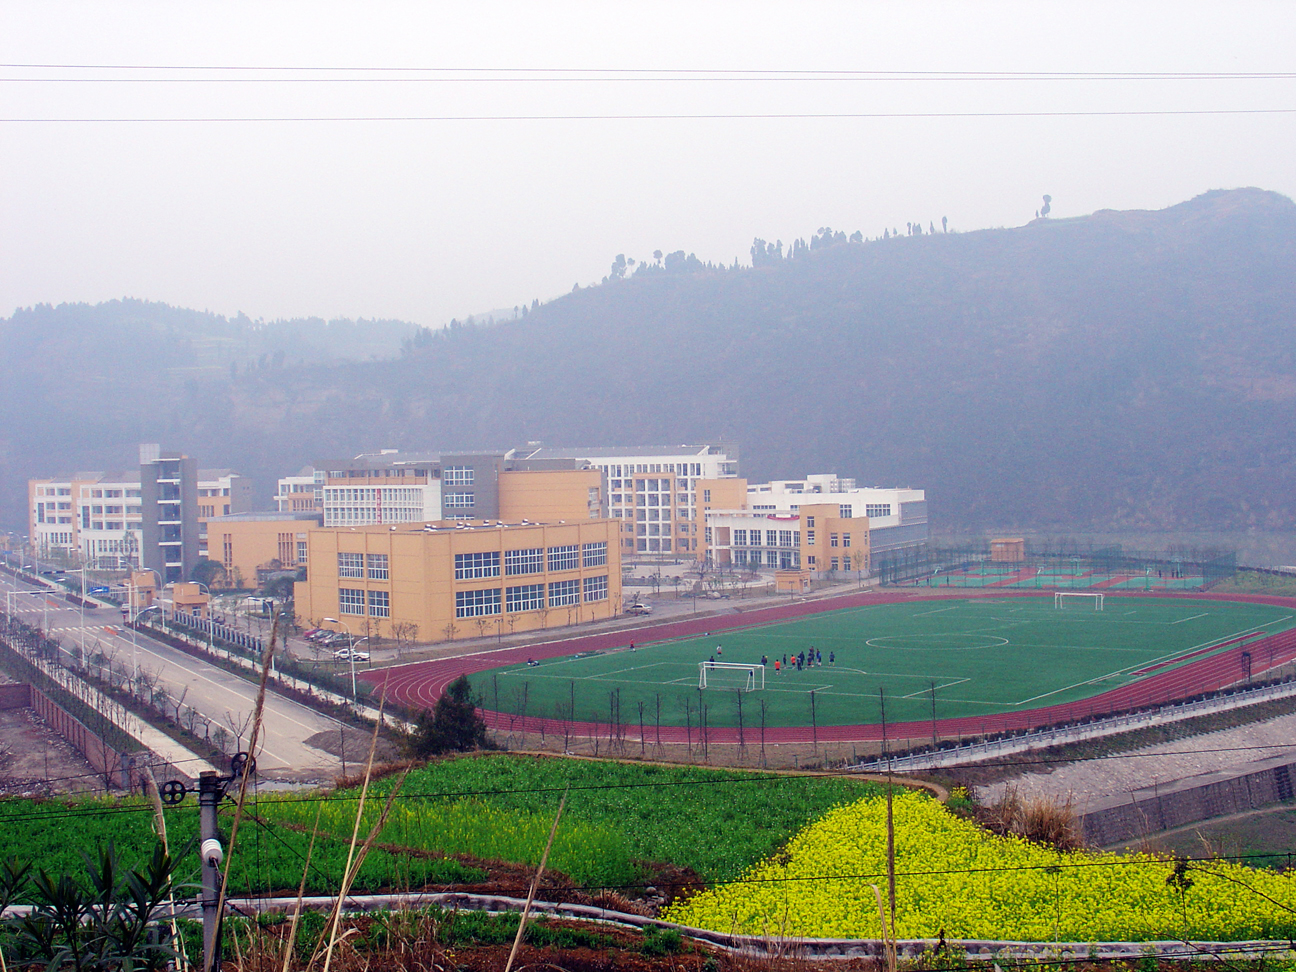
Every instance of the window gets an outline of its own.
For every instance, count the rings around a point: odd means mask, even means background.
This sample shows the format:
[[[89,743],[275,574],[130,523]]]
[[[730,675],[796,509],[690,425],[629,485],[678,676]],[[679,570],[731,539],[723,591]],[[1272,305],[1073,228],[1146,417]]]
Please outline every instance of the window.
[[[582,565],[587,568],[607,565],[607,545],[605,541],[582,544]]]
[[[850,504],[843,504],[839,506],[839,518],[852,518],[852,508]]]
[[[231,570],[233,566],[233,552],[232,535],[224,534],[222,537],[222,558],[223,564],[227,570]]]
[[[843,542],[841,546],[849,548],[851,545],[851,533],[843,533],[842,538]]]
[[[766,530],[766,546],[777,546],[778,542],[778,538],[777,531],[773,530]]]
[[[548,548],[548,568],[550,572],[577,569],[579,548],[576,544]]]
[[[306,563],[308,558],[308,552],[307,541],[303,540],[296,541],[297,563],[302,564]]]
[[[732,532],[734,546],[747,546],[747,531],[744,529],[734,529]]]
[[[789,547],[793,546],[793,531],[787,530],[779,531],[779,545],[783,547]]]
[[[703,503],[711,503],[711,489],[704,489],[703,494],[704,492]]]
[[[348,589],[339,589],[339,609],[341,614],[348,615],[363,615],[365,611],[365,594],[364,590]]]
[[[891,504],[866,504],[865,509],[865,515],[868,517],[889,517],[891,514]]]
[[[378,580],[385,580],[389,579],[389,567],[387,554],[377,554],[371,553],[366,555],[367,565],[367,575],[369,579]]]
[[[777,568],[779,563],[777,550],[766,550],[766,566],[773,568]]]
[[[833,557],[831,560],[831,570],[836,572],[839,568],[839,558]]]
[[[500,614],[500,588],[482,590],[460,591],[456,592],[456,618],[466,618]]]
[[[363,554],[357,553],[340,553],[338,555],[338,576],[348,578],[360,578],[364,577],[363,562]]]
[[[813,568],[816,563],[816,559],[815,555],[808,555],[806,559],[807,559],[807,565]]]
[[[454,559],[455,565],[455,579],[469,579],[487,577],[498,577],[500,573],[500,554],[496,551],[489,552],[456,554]]]
[[[445,485],[456,486],[474,485],[474,468],[467,466],[447,466],[443,471],[442,481]]]
[[[606,600],[608,596],[608,581],[607,574],[584,578],[584,601],[588,603]]]
[[[545,607],[544,584],[531,584],[506,588],[506,609],[509,613],[541,609]]]
[[[552,607],[574,605],[579,603],[580,595],[580,580],[575,579],[553,582],[549,583],[549,605]]]
[[[368,592],[368,598],[369,616],[384,618],[390,617],[390,596],[388,591],[371,591]]]
[[[815,525],[813,516],[806,516],[806,526],[808,530],[813,528]]]
[[[704,529],[704,540],[707,544],[711,544],[713,541],[713,528],[707,525]]]
[[[458,509],[471,508],[475,506],[474,493],[470,492],[454,492],[444,494],[443,503],[444,507]]]
[[[807,545],[814,545],[815,541],[815,531],[812,529],[807,529],[806,534],[806,539]],[[809,518],[810,522],[813,523],[813,518]]]
[[[543,548],[532,548],[519,550],[505,551],[504,556],[505,575],[511,576],[539,573],[544,569]]]
[[[830,547],[835,548],[839,546],[839,535],[836,533],[832,533],[830,536]]]

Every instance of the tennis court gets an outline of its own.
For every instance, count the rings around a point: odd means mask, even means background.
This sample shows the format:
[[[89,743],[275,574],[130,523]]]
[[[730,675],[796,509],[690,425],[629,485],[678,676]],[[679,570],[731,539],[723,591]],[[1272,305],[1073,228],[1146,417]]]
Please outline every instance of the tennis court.
[[[1216,600],[1107,596],[1102,612],[1087,598],[1069,599],[1057,609],[1050,598],[982,596],[968,599],[937,599],[854,607],[710,635],[594,651],[503,666],[474,673],[471,681],[488,709],[522,716],[588,722],[638,723],[642,703],[646,723],[667,726],[697,725],[704,704],[708,726],[786,726],[866,725],[881,722],[884,695],[887,723],[975,717],[1075,702],[1227,652],[1296,626],[1296,611],[1275,605]],[[750,690],[751,668],[708,671],[708,688],[699,690],[699,664],[712,660],[755,667],[764,657],[763,689]],[[796,666],[795,658],[813,649],[823,664]],[[1254,675],[1267,668],[1261,648],[1248,662]]]

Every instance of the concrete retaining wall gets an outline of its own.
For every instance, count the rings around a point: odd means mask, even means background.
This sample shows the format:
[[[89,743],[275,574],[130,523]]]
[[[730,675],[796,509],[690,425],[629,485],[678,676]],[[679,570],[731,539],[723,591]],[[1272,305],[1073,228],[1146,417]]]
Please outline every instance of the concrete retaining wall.
[[[1132,797],[1130,803],[1084,815],[1081,820],[1085,840],[1093,845],[1107,846],[1137,839],[1148,834],[1183,826],[1215,817],[1257,809],[1293,798],[1293,782],[1296,778],[1296,764],[1282,764],[1241,776],[1156,795],[1149,799],[1136,800]]]

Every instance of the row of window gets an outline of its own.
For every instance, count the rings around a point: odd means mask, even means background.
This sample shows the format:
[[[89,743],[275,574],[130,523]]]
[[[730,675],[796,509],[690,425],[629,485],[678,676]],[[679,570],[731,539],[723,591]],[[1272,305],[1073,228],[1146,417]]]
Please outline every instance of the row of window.
[[[566,606],[604,601],[608,596],[608,579],[607,574],[584,578],[549,582],[547,600],[545,584],[533,584],[498,588],[460,591],[456,592],[456,618],[466,618],[501,615],[501,604],[508,613]]]
[[[357,553],[340,553],[338,555],[338,576],[345,578],[366,578],[380,580],[389,580],[389,563],[387,554],[371,553],[367,554]]]
[[[547,562],[547,571],[554,572],[602,566],[607,564],[607,541],[599,541],[581,545],[575,544],[550,547],[505,551],[503,557],[504,572],[507,577],[542,572]],[[461,580],[501,576],[501,554],[497,551],[483,552],[456,554],[454,560],[455,578]]]
[[[324,499],[331,504],[342,503],[367,503],[379,501],[384,503],[423,504],[423,490],[417,488],[379,487],[364,487],[362,488],[331,488],[324,490]]]
[[[762,531],[758,529],[733,529],[732,534],[732,546],[757,546],[800,547],[800,532],[789,530],[770,530]],[[812,534],[808,539],[813,543]]]
[[[863,555],[846,555],[839,558],[834,556],[825,561],[826,567],[821,569],[827,569],[833,571],[840,569],[849,570],[853,569],[862,571],[867,569],[868,559]],[[807,567],[816,568],[816,556],[810,555],[807,558]]]
[[[466,486],[474,484],[474,468],[467,466],[446,466],[442,472],[442,481],[444,485],[455,486]]]
[[[473,508],[475,504],[475,495],[471,492],[452,492],[443,494],[443,507],[458,509]]]
[[[339,610],[342,615],[366,615],[366,600],[369,617],[390,618],[390,593],[386,591],[350,589],[339,589]]]
[[[732,552],[733,563],[740,566],[748,566],[755,568],[762,566],[762,559],[765,567],[777,569],[792,569],[800,567],[800,555],[798,550],[768,549],[763,551],[755,549],[751,550],[739,549]]]
[[[691,476],[697,478],[703,476],[701,463],[662,463],[644,464],[612,464],[598,467],[609,477],[629,477],[637,473],[667,472],[682,476]]]

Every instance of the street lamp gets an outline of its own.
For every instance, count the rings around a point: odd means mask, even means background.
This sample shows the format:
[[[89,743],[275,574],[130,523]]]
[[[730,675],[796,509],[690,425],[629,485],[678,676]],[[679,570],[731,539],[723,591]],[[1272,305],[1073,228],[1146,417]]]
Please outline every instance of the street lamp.
[[[80,574],[81,578],[81,588],[80,611],[81,655],[84,662],[85,655],[85,626],[86,568],[83,563],[83,568],[74,569],[66,572],[75,572]]]
[[[346,629],[348,636],[348,659],[350,664],[351,680],[353,696],[353,702],[357,701],[357,691],[355,669],[355,660],[354,637],[350,627],[347,623],[335,618],[326,617],[322,620],[327,623],[332,623],[341,625]]]
[[[138,679],[138,667],[137,658],[138,646],[136,626],[141,612],[139,608],[139,586],[135,582],[132,574],[129,590],[129,597],[126,612],[129,627],[132,633],[132,683]],[[140,566],[139,571],[149,571],[157,576],[159,601],[162,588],[162,575],[155,568]],[[135,610],[133,616],[131,612],[133,606]],[[166,612],[162,612],[164,619]]]

